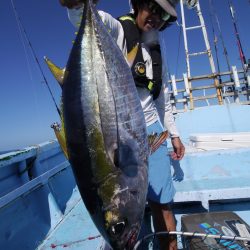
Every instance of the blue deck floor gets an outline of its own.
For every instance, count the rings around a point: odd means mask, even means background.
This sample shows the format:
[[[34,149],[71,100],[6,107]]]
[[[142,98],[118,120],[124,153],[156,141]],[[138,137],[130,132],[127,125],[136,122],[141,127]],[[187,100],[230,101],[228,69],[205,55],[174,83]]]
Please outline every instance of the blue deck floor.
[[[95,249],[99,246],[101,242],[101,238],[99,233],[90,219],[88,213],[85,208],[81,200],[79,200],[75,207],[71,210],[60,224],[55,228],[38,249],[40,250],[55,249],[59,250],[62,249],[80,250]]]

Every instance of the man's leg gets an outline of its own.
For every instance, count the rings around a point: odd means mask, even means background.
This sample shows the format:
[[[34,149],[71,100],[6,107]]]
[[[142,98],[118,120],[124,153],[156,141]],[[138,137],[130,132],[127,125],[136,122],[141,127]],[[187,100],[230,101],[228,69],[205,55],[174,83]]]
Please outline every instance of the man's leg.
[[[176,225],[174,216],[170,207],[169,204],[162,204],[150,201],[149,200],[149,205],[151,209],[153,218],[154,227],[156,232],[176,231]],[[165,235],[161,236],[158,236],[160,247],[161,250],[177,250],[177,243],[176,236],[172,236]]]

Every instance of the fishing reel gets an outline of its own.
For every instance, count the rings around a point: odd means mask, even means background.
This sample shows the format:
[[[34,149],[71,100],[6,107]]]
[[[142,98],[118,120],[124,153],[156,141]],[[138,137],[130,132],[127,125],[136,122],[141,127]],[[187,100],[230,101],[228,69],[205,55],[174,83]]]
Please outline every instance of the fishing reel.
[[[196,7],[198,0],[186,0],[184,1],[186,5],[189,9],[192,9]]]

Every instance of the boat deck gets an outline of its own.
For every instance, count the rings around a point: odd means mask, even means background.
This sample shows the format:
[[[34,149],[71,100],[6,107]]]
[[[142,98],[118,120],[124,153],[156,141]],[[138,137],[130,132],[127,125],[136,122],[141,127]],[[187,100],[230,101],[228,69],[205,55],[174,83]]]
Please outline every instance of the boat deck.
[[[0,156],[0,249],[14,250],[19,249],[31,250],[38,249],[78,249],[95,250],[101,243],[101,237],[92,222],[82,202],[69,164],[56,141],[52,141],[19,151]],[[250,157],[250,147],[239,148],[237,147],[224,150],[187,150],[185,157],[181,162],[172,162],[173,168],[174,184],[177,190],[173,205],[177,223],[177,231],[182,230],[182,216],[197,213],[232,211],[241,217],[246,223],[250,225]],[[247,120],[250,115],[250,105],[237,109],[231,108],[228,113],[236,126],[231,126],[231,131],[228,126],[216,127],[218,133],[222,133],[224,128],[226,133],[233,132],[235,127],[244,132],[249,131]],[[198,110],[189,114],[185,114],[176,120],[178,124],[189,124],[190,127],[184,126],[179,128],[186,144],[188,144],[186,138],[191,134],[192,122],[196,122],[196,118],[203,112]],[[151,233],[151,219],[146,217],[142,229],[145,234]],[[208,133],[216,132],[201,124],[199,133],[204,133],[206,129]],[[225,113],[222,107],[217,107],[213,112]],[[244,108],[244,117],[241,115]],[[205,116],[202,121],[206,123]]]
[[[73,250],[86,249],[96,249],[101,243],[101,238],[99,233],[90,219],[88,213],[85,208],[81,199],[75,206],[55,228],[46,238],[46,240],[39,246],[38,250],[56,249],[60,250],[61,249],[69,249]]]

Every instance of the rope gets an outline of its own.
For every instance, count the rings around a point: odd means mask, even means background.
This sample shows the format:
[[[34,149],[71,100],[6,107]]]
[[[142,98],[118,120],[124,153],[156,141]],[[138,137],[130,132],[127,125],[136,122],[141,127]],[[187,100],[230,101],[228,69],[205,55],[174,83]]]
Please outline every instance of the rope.
[[[75,241],[68,242],[56,244],[53,243],[49,246],[53,249],[57,248],[58,247],[64,247],[62,248],[70,247],[78,243],[83,243],[81,242],[87,241],[94,240],[101,237],[101,235],[96,235],[98,236],[91,236],[84,239],[79,240]]]

